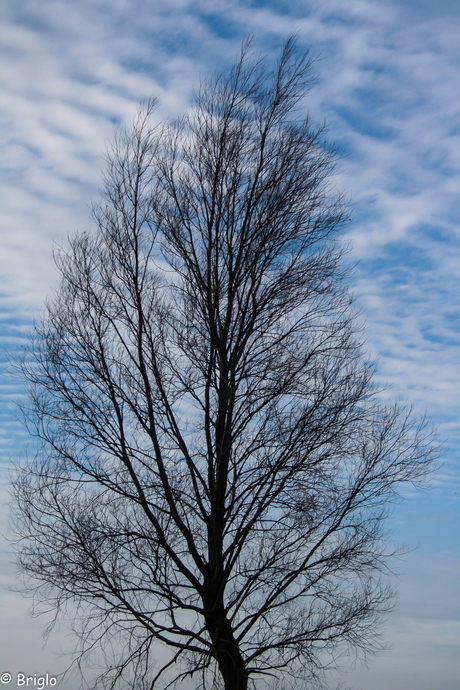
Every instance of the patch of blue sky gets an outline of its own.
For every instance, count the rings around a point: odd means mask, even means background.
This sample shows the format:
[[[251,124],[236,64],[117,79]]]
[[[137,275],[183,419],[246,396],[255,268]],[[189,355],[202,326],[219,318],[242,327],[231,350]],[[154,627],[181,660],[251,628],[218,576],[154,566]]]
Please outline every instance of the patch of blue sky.
[[[420,164],[421,168],[427,170],[438,173],[444,177],[450,178],[455,176],[457,172],[457,162],[452,159],[452,149],[449,148],[449,138],[442,143],[438,144],[435,141],[431,147],[420,155]]]
[[[447,126],[449,127],[448,132],[448,136],[451,137],[459,137],[460,135],[460,116],[458,117],[459,121],[452,124],[448,121]]]
[[[399,539],[403,538],[406,543],[415,549],[422,541],[426,550],[428,539],[432,547],[436,542],[439,549],[451,549],[460,556],[460,547],[457,541],[452,543],[452,530],[459,526],[460,518],[459,512],[460,498],[458,491],[460,487],[460,482],[449,473],[451,482],[447,493],[445,485],[433,485],[422,491],[414,490],[404,498],[404,503],[395,506],[392,515],[392,519],[389,525],[390,529],[397,530]],[[450,530],[442,536],[439,535],[439,527],[440,523]],[[423,525],[423,535],[420,530],[420,525]],[[460,608],[460,601],[455,603]]]
[[[407,282],[409,277],[408,273],[408,269],[413,269],[412,276],[416,273],[430,271],[437,268],[437,264],[428,247],[422,243],[418,243],[417,238],[413,237],[409,243],[405,238],[399,242],[391,242],[381,249],[379,253],[372,257],[365,260],[365,271],[369,270],[372,274],[379,273],[387,277],[400,283]]]
[[[423,323],[420,327],[420,333],[424,340],[434,343],[437,343],[444,346],[448,344],[445,331],[440,332],[435,325],[423,325]],[[457,313],[450,316],[445,314],[446,325],[449,325],[449,320],[451,326],[455,327],[458,317]],[[459,345],[458,340],[452,342],[452,344],[457,346]],[[418,347],[418,345],[414,345],[414,347]]]
[[[378,192],[371,188],[364,194],[360,194],[358,199],[352,196],[349,200],[349,204],[351,221],[351,225],[348,229],[350,234],[350,238],[353,244],[353,236],[355,227],[365,228],[367,223],[371,221],[376,222],[384,212],[380,207],[380,198]],[[354,165],[360,162],[365,163],[365,156],[363,152],[352,149],[354,155],[349,155],[345,152],[339,164],[341,168],[347,168],[347,162],[352,160]]]
[[[227,12],[214,13],[202,13],[200,16],[201,21],[209,28],[214,35],[225,40],[232,39],[241,40],[241,25]]]
[[[14,10],[6,4],[3,7],[2,13],[9,15],[12,19],[14,16],[14,22],[16,26],[26,27],[34,32],[50,37],[54,32],[53,27],[49,24],[47,13],[42,13],[36,3],[33,3],[28,0],[19,0],[15,5]]]
[[[417,174],[411,171],[411,167],[401,163],[399,167],[396,161],[394,165],[388,166],[387,173],[387,177],[385,184],[386,191],[396,198],[407,198],[420,196],[421,188],[419,176],[422,170],[422,164],[420,160],[417,163]],[[436,169],[427,165],[426,170],[431,173],[437,173]]]
[[[17,404],[24,396],[24,389],[20,382],[9,374],[11,354],[18,350],[18,339],[2,340],[0,347],[0,480],[1,484],[7,484],[9,472],[11,468],[11,461],[18,461],[31,442],[31,438],[20,420],[20,412]]]
[[[249,0],[246,2],[237,3],[253,9],[269,9],[279,15],[285,15],[291,17],[299,16],[304,17],[309,15],[309,5],[310,3],[297,0]]]
[[[321,19],[325,26],[338,27],[345,29],[349,29],[361,26],[366,26],[367,22],[365,17],[360,16],[359,12],[356,12],[353,5],[343,5],[341,6],[337,3],[331,3],[332,7],[330,10],[325,5],[321,9]]]
[[[416,227],[417,234],[422,243],[428,243],[435,242],[442,246],[448,243],[450,248],[450,254],[455,253],[460,257],[460,235],[457,231],[457,221],[460,222],[460,210],[453,205],[447,210],[444,218],[438,219],[439,222],[419,222]],[[448,218],[451,222],[445,222]]]
[[[402,11],[412,16],[416,15],[419,20],[431,17],[438,18],[444,16],[448,16],[450,20],[460,19],[460,6],[457,0],[441,0],[435,3],[431,0],[390,0],[388,1]]]
[[[372,97],[369,93],[369,103],[360,103],[360,107],[354,107],[343,105],[336,105],[334,108],[335,113],[344,120],[347,128],[351,127],[354,131],[366,136],[383,141],[391,141],[395,139],[397,135],[397,129],[376,121],[375,115],[372,111]],[[367,101],[367,96],[362,94],[362,101]],[[370,115],[367,108],[371,109]]]

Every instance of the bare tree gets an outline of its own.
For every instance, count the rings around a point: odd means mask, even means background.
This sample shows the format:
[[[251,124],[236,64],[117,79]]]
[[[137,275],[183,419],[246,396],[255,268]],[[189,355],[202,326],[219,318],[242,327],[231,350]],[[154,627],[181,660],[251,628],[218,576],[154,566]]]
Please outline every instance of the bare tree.
[[[50,302],[20,365],[31,390],[25,417],[39,440],[36,457],[22,465],[15,483],[20,566],[40,595],[58,611],[74,605],[82,659],[97,645],[108,653],[109,641],[118,637],[123,642],[100,682],[154,688],[192,676],[200,687],[236,690],[292,680],[304,688],[346,647],[362,654],[378,648],[377,624],[392,602],[386,578],[385,518],[402,482],[421,483],[433,457],[425,427],[404,409],[379,403],[371,364],[365,361],[344,280],[343,245],[337,234],[348,220],[346,207],[329,183],[336,155],[323,141],[324,131],[302,115],[305,95],[313,83],[309,54],[299,56],[291,38],[272,72],[265,58],[253,59],[247,44],[233,70],[203,81],[191,111],[178,121],[154,126],[150,102],[130,129],[119,133],[109,156],[102,202],[94,210],[96,232],[78,234],[56,258],[63,282]],[[153,646],[160,641],[173,651],[163,665],[153,663]]]

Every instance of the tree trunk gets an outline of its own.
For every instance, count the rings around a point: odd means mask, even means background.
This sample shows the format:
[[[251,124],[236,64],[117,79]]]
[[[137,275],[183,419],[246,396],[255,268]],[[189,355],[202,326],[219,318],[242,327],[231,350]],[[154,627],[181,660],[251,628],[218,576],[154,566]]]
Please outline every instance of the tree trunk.
[[[216,603],[214,599],[214,606],[212,604],[206,615],[206,622],[207,628],[213,642],[212,652],[218,664],[219,670],[225,684],[225,690],[247,690],[248,684],[248,675],[246,670],[245,663],[240,651],[239,646],[233,635],[232,627],[226,616],[222,602]]]

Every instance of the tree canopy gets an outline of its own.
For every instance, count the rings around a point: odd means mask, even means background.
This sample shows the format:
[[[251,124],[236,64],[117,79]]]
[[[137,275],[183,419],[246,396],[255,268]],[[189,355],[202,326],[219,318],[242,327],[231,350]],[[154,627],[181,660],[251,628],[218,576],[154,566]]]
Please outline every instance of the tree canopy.
[[[314,82],[309,54],[298,54],[293,38],[288,40],[274,69],[265,58],[254,58],[247,43],[233,69],[202,81],[192,108],[178,121],[156,124],[154,101],[146,104],[131,127],[119,132],[108,156],[101,202],[94,207],[95,231],[79,233],[55,256],[62,284],[48,305],[20,365],[29,386],[29,401],[23,412],[39,442],[35,457],[23,462],[15,482],[19,561],[31,585],[57,611],[74,610],[81,662],[99,645],[107,655],[112,638],[121,640],[100,681],[112,687],[158,688],[190,676],[197,687],[240,690],[283,682],[305,687],[346,648],[359,654],[378,649],[378,623],[392,604],[386,573],[389,550],[385,543],[385,518],[402,482],[421,483],[427,474],[433,455],[426,426],[403,407],[381,403],[373,380],[374,366],[366,360],[346,283],[345,249],[340,233],[349,218],[346,205],[331,183],[336,153],[324,141],[325,129],[305,116],[305,96]],[[164,663],[156,661],[159,641],[172,651]]]

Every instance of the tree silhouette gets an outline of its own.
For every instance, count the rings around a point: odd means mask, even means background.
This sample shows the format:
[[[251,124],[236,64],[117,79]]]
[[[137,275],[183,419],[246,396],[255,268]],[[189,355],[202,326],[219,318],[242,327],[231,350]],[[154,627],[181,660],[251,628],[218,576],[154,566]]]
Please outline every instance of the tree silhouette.
[[[330,185],[336,154],[324,143],[324,129],[303,116],[304,98],[313,83],[309,54],[299,55],[291,38],[273,71],[265,58],[253,59],[248,43],[231,71],[203,80],[192,109],[175,123],[154,124],[154,103],[146,104],[131,128],[120,132],[108,157],[102,202],[94,208],[95,231],[76,235],[55,258],[63,280],[19,365],[29,385],[28,424],[39,440],[36,456],[22,464],[15,482],[19,561],[32,586],[58,612],[74,606],[81,664],[97,645],[108,655],[109,640],[122,640],[100,681],[108,686],[163,687],[191,676],[198,687],[240,690],[294,679],[297,688],[312,681],[346,647],[362,653],[378,648],[377,623],[392,604],[385,573],[388,556],[384,520],[402,482],[421,483],[432,461],[429,433],[406,409],[380,404],[371,366],[364,358],[345,280],[344,245],[338,234],[348,219],[346,206]],[[159,641],[173,651],[163,664],[154,663],[154,647]]]

